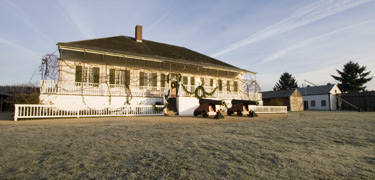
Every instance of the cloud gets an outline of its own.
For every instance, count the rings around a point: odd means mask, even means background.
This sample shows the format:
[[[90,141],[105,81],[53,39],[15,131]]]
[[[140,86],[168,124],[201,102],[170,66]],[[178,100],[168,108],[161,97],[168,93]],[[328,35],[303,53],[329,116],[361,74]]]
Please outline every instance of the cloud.
[[[321,0],[303,7],[296,11],[292,14],[286,18],[252,35],[241,40],[231,44],[220,51],[210,56],[216,57],[234,50],[253,43],[275,36],[280,34],[300,27],[304,25],[309,24],[321,19],[325,18],[329,16],[357,6],[370,1],[370,0]]]
[[[89,19],[85,13],[84,11],[71,1],[69,0],[65,0],[62,2],[60,2],[61,5],[65,10],[66,11],[69,18],[79,30],[87,39],[91,39],[96,37],[91,25],[89,23]]]
[[[266,58],[262,61],[263,63],[272,61],[281,57],[285,55],[290,52],[300,48],[305,47],[309,45],[315,41],[326,37],[333,34],[349,29],[355,27],[372,22],[374,21],[372,20],[368,20],[370,21],[367,21],[359,23],[342,28],[326,33],[309,39],[299,42],[280,50],[272,54]]]
[[[144,32],[147,33],[149,31],[161,21],[167,16],[171,13],[172,9],[170,10],[166,13],[153,24]]]

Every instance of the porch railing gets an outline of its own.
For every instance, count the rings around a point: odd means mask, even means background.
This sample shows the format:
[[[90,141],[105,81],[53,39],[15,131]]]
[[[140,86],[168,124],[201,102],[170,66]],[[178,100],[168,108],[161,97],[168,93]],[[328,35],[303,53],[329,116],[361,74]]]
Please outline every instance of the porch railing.
[[[126,105],[118,108],[106,107],[102,109],[90,109],[70,110],[66,110],[60,109],[56,106],[48,105],[26,104],[28,105],[20,104],[15,104],[15,110],[14,121],[23,118],[46,118],[69,117],[74,117],[78,118],[83,117],[89,117],[112,116],[147,116],[160,115],[164,115],[163,109],[164,105],[155,105],[157,106],[149,105]]]
[[[71,95],[82,95],[105,96],[128,96],[129,91],[127,89],[124,85],[115,85],[102,83],[100,84],[96,83],[64,82],[55,83],[57,82],[49,80],[45,80],[41,82],[41,94],[48,94]],[[262,100],[262,93],[245,93],[240,90],[236,91],[229,91],[223,90],[221,91],[217,89],[212,96],[207,98],[232,99],[244,99],[249,100],[258,101]],[[133,97],[162,97],[165,88],[149,86],[130,86],[130,91]],[[180,88],[179,95],[184,97],[189,96],[193,97],[195,94],[187,94],[183,88]],[[190,92],[194,92],[196,87],[191,85],[186,85],[187,90]],[[215,89],[210,86],[204,86],[205,92],[211,92]]]
[[[286,114],[287,112],[287,106],[249,106],[249,110],[253,110],[255,112],[260,114],[263,113],[282,113]]]
[[[163,93],[163,89],[159,89],[144,87],[130,87],[130,92],[128,90],[124,85],[119,85],[100,83],[90,83],[72,82],[74,83],[66,82],[61,82],[57,83],[54,81],[46,80],[41,82],[41,94],[48,94],[71,95],[81,95],[104,96],[128,96],[128,93],[132,93],[132,96],[143,97],[162,97]]]

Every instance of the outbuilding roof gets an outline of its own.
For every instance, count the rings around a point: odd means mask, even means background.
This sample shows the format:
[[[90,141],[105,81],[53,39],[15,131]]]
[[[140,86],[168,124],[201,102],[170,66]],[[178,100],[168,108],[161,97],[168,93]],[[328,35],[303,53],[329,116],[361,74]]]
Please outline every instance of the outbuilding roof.
[[[70,42],[60,42],[56,44],[60,49],[65,47],[76,48],[83,50],[92,50],[104,52],[114,53],[128,55],[138,56],[163,60],[167,61],[183,63],[187,63],[204,66],[213,66],[219,68],[228,69],[250,73],[256,74],[255,73],[244,69],[242,69],[221,61],[205,55],[186,48],[152,41],[146,40],[143,39],[141,42],[137,42],[134,38],[126,36],[116,36],[104,38]]]
[[[330,93],[330,92],[335,85],[333,84],[327,84],[329,85],[315,86],[310,87],[312,86],[300,88],[298,88],[299,92],[304,96],[313,95],[317,95],[326,94]]]
[[[297,90],[295,89],[284,89],[286,90],[270,91],[262,92],[262,98],[264,99],[281,98],[288,98]]]
[[[12,95],[5,91],[1,89],[0,90],[0,95],[3,96],[12,96]]]

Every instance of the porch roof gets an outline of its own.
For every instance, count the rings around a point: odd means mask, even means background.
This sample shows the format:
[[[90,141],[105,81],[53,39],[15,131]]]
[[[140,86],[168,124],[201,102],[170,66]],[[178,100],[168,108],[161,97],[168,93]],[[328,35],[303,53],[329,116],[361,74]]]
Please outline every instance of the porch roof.
[[[60,42],[56,44],[61,49],[66,49],[86,52],[87,51],[103,54],[119,56],[125,55],[134,57],[138,57],[144,60],[148,60],[148,59],[161,62],[166,61],[178,63],[190,64],[202,66],[206,68],[220,69],[232,71],[237,71],[246,73],[257,74],[254,72],[239,68],[229,64],[194,51],[186,48],[152,41],[144,40],[141,42],[137,42],[134,38],[125,36],[114,36],[105,38],[85,40],[81,41],[67,42]]]

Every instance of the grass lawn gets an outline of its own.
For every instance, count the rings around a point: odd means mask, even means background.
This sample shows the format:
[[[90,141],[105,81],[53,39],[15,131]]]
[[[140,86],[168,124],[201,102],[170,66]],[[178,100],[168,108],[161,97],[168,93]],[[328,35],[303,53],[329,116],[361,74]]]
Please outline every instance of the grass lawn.
[[[16,122],[0,121],[0,179],[158,179],[375,179],[375,112],[334,112],[308,111],[306,112],[292,112],[287,115],[271,116],[254,118],[240,117],[227,117],[221,120],[217,120],[189,117],[130,117],[81,120],[68,120],[22,121]]]

